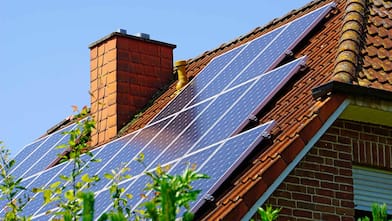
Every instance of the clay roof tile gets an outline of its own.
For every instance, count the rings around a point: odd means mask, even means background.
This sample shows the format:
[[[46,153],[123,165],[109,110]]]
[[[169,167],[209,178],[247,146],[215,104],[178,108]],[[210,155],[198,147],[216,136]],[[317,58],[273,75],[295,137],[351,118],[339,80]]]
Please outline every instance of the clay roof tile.
[[[340,81],[341,82],[352,83],[356,76],[356,68],[358,64],[358,57],[360,53],[359,47],[361,47],[363,35],[363,28],[365,13],[366,4],[365,0],[351,0],[346,2],[345,12],[339,44],[335,61],[335,66],[332,80]]]

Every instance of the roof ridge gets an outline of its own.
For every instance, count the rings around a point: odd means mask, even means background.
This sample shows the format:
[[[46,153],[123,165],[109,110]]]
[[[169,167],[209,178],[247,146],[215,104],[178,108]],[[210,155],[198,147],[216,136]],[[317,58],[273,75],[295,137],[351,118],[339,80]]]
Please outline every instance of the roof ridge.
[[[260,26],[254,29],[246,34],[240,36],[232,40],[222,44],[219,46],[211,50],[206,51],[203,53],[193,58],[189,59],[188,59],[187,63],[188,65],[192,63],[194,63],[202,59],[207,56],[212,54],[218,51],[229,47],[230,46],[242,41],[244,39],[256,33],[263,31],[268,28],[297,14],[322,2],[329,1],[327,0],[314,0],[301,7],[297,9],[292,10],[281,17],[275,18],[268,23],[262,26]]]
[[[347,83],[352,83],[356,78],[357,73],[359,69],[358,67],[360,56],[361,51],[360,51],[364,44],[363,34],[365,27],[365,22],[366,0],[347,0],[345,8],[345,12],[343,16],[342,26],[337,53],[335,60],[335,66],[333,70],[333,75],[332,80]]]

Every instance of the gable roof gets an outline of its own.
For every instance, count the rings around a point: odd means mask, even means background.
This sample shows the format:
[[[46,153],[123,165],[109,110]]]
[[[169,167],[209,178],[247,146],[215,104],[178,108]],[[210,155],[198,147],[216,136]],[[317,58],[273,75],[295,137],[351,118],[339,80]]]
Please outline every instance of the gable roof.
[[[334,81],[388,91],[392,91],[392,2],[379,0],[349,0],[337,1],[337,5],[315,29],[293,50],[295,59],[307,54],[308,58],[307,64],[308,68],[287,84],[284,88],[258,115],[260,124],[274,119],[278,125],[272,133],[273,137],[272,142],[263,147],[252,159],[247,161],[233,177],[234,181],[225,183],[220,195],[214,203],[209,204],[209,208],[203,208],[197,215],[209,220],[236,220],[241,216],[245,215],[258,199],[263,196],[277,178],[293,161],[315,134],[348,96],[344,94],[331,96],[321,99],[314,99],[312,95],[312,89],[328,83]],[[215,57],[229,50],[254,39],[303,15],[332,1],[328,0],[320,0],[312,2],[300,9],[291,12],[282,18],[275,20],[264,26],[255,29],[251,32],[231,42],[222,45],[214,50],[206,52],[196,58],[189,60],[186,69],[189,78],[196,75]],[[173,84],[137,120],[124,130],[126,134],[143,127],[175,96],[175,84]]]

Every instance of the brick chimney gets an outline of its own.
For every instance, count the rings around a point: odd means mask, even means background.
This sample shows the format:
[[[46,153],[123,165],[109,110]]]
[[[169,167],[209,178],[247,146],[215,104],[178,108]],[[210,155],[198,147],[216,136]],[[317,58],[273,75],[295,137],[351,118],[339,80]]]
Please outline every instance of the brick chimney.
[[[91,106],[91,113],[96,121],[96,129],[92,135],[92,146],[100,145],[109,141],[116,136],[118,131],[132,119],[134,115],[140,111],[150,100],[155,93],[169,83],[173,78],[173,50],[176,46],[171,44],[150,40],[148,34],[141,34],[140,37],[126,34],[126,30],[120,30],[120,32],[115,32],[93,43],[89,46],[90,50],[90,78]]]

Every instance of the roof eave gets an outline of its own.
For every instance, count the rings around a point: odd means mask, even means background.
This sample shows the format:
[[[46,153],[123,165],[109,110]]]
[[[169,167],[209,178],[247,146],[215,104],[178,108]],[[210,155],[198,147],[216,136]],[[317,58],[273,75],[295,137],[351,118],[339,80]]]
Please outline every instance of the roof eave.
[[[337,81],[331,81],[327,83],[312,89],[312,94],[313,98],[317,99],[318,98],[323,98],[328,96],[333,93],[345,94],[351,96],[358,97],[356,96],[369,97],[388,101],[392,101],[392,91],[390,91],[379,89],[369,87],[365,87],[348,83],[341,82]]]

